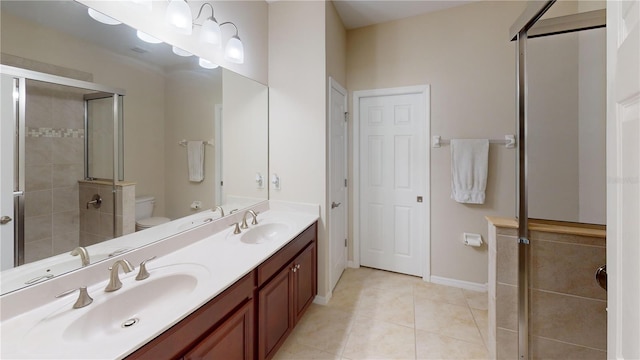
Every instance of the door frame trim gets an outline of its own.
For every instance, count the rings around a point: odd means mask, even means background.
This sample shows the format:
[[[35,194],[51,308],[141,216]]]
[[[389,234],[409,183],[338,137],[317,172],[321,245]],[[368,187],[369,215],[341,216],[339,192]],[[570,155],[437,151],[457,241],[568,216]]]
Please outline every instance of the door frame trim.
[[[332,123],[331,119],[332,97],[332,88],[345,95],[345,111],[348,111],[348,106],[349,100],[348,91],[339,83],[333,77],[329,76],[328,112],[327,113],[329,117],[328,126],[328,159],[327,164],[328,182],[327,205],[327,211],[331,210],[332,181],[332,168],[333,150],[331,146],[331,137]],[[328,223],[327,231],[329,244],[328,249],[329,271],[328,278],[330,287],[333,285],[332,272],[332,255],[331,242],[337,239],[331,239],[332,229],[331,216],[327,215]],[[348,154],[349,150],[348,145],[349,130],[348,123],[345,129],[345,145],[344,149],[345,165],[345,175],[348,180],[349,162]],[[346,190],[347,194],[343,205],[345,206],[345,224],[346,237],[348,240],[349,230],[348,232],[349,218],[349,185]],[[348,266],[348,246],[344,248],[346,265],[344,266]],[[334,289],[329,289],[330,294]]]
[[[424,234],[425,238],[421,243],[420,252],[422,256],[421,261],[422,276],[424,281],[430,281],[430,255],[431,213],[430,184],[430,172],[431,150],[429,145],[430,133],[430,84],[392,88],[388,88],[354,91],[352,96],[353,118],[352,147],[353,159],[351,169],[353,173],[352,189],[353,199],[353,241],[353,259],[349,265],[356,268],[360,266],[360,213],[358,204],[360,203],[359,169],[360,161],[360,133],[359,128],[360,124],[359,120],[360,112],[360,99],[369,97],[390,96],[394,95],[417,94],[421,95],[425,112],[425,137],[426,163],[424,184],[425,198],[425,202],[424,217],[426,221],[424,228]]]

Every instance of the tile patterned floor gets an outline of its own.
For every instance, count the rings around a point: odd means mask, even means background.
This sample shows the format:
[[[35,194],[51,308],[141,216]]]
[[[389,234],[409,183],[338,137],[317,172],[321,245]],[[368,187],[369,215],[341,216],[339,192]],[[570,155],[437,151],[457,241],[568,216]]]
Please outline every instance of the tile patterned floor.
[[[312,304],[303,318],[275,356],[275,360],[330,359],[354,360],[359,359],[488,359],[486,343],[488,322],[487,315],[487,294],[424,282],[420,278],[367,268],[345,270],[327,306]]]

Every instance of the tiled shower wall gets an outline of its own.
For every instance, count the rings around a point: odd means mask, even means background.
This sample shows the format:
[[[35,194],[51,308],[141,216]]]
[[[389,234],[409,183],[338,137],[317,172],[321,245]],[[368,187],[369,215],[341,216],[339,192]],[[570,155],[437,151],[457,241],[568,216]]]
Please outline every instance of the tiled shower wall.
[[[115,218],[116,224],[114,237],[114,197],[112,191],[113,186],[99,181],[85,181],[83,180],[79,182],[80,189],[79,202],[78,204],[80,212],[80,246],[89,246],[105,240],[135,232],[135,183],[121,183],[116,185],[115,208],[116,214]],[[98,194],[102,199],[102,203],[100,207],[96,208],[91,205],[87,207],[87,202],[91,200],[94,194]]]
[[[73,88],[28,80],[26,101],[25,180],[25,263],[30,262],[68,251],[79,245],[79,239],[78,180],[84,177],[84,115],[83,94]]]
[[[596,284],[594,277],[595,270],[606,262],[606,239],[602,238],[538,231],[531,231],[530,308],[530,346],[532,359],[606,359],[606,292]],[[518,271],[517,229],[490,226],[490,267],[490,315],[490,337],[495,339],[494,353],[497,359],[518,359],[517,279]]]

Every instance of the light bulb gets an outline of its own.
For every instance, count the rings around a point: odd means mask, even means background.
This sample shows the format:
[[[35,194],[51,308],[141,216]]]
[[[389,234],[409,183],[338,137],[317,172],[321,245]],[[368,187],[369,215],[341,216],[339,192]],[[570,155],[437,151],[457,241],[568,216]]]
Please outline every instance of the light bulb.
[[[207,43],[214,45],[221,45],[221,34],[220,25],[213,18],[209,18],[202,24],[200,32],[199,41]]]
[[[231,62],[241,64],[244,62],[244,50],[243,45],[241,41],[238,36],[233,36],[228,42],[225,48],[225,59]]]
[[[136,34],[138,38],[146,42],[154,44],[162,43],[162,41],[150,35],[139,30],[138,29]]]
[[[189,52],[179,48],[175,46],[173,46],[172,49],[173,53],[179,56],[185,57],[189,57],[193,55],[193,54]]]
[[[187,35],[191,35],[192,31],[192,15],[191,10],[188,4],[183,0],[170,0],[166,10],[166,20],[173,28],[173,29],[179,33]]]
[[[214,69],[219,67],[220,66],[210,61],[203,58],[199,58],[199,65],[204,68],[209,69]]]
[[[90,17],[99,22],[104,24],[111,25],[117,25],[121,24],[121,22],[108,16],[101,13],[91,8],[88,8],[88,13]]]

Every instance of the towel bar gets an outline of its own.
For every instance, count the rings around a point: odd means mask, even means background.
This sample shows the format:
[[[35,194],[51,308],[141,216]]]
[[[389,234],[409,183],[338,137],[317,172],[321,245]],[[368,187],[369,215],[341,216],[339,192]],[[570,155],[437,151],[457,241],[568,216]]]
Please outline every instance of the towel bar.
[[[212,140],[202,140],[202,142],[206,145],[214,145],[214,141]],[[188,141],[184,139],[180,141],[177,143],[181,146],[186,146],[188,142]]]
[[[500,144],[505,145],[506,148],[515,148],[516,142],[515,135],[505,135],[504,140],[490,139],[488,143],[495,144]],[[443,145],[450,144],[450,140],[446,139],[442,139],[441,136],[432,136],[432,148],[439,148]]]

